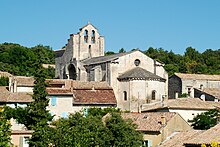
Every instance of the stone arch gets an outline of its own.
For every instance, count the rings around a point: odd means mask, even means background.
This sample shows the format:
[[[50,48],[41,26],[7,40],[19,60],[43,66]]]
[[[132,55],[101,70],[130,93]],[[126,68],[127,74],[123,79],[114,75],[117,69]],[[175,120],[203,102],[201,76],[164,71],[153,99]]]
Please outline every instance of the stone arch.
[[[71,64],[68,66],[69,78],[70,79],[76,80],[77,74],[76,73],[76,69],[74,65],[72,64]]]

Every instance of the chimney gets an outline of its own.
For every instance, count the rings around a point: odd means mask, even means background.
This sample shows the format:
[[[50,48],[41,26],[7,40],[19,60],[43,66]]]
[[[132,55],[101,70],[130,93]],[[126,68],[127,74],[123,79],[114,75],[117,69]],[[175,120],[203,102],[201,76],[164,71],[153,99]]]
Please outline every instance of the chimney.
[[[161,125],[164,126],[166,125],[166,120],[165,116],[162,115],[161,118]]]

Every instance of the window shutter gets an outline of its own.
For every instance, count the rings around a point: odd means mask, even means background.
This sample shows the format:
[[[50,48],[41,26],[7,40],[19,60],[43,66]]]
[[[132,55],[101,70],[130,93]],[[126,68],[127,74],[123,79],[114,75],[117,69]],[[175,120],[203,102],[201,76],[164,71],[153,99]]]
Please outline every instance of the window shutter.
[[[24,140],[22,135],[21,137],[20,135],[19,147],[23,147],[23,140]]]
[[[56,106],[57,100],[57,98],[56,97],[52,97],[51,100],[51,104],[52,106]]]
[[[152,147],[152,140],[148,140],[148,147]]]
[[[67,112],[63,112],[62,115],[63,118],[67,118],[68,117],[68,113]]]

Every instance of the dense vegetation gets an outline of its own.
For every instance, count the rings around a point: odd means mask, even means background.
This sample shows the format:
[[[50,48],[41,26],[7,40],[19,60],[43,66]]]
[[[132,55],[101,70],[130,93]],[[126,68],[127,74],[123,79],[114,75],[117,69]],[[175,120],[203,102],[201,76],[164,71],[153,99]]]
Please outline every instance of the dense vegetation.
[[[10,142],[11,138],[10,139],[11,132],[10,128],[11,126],[9,120],[7,118],[6,114],[4,110],[4,107],[0,107],[0,147],[8,147],[10,146]]]
[[[2,43],[4,44],[0,44],[0,71],[5,71],[10,73],[14,75],[27,76],[33,76],[35,72],[35,67],[37,59],[38,58],[40,57],[43,63],[46,64],[54,64],[55,62],[54,53],[50,47],[48,46],[37,45],[37,46],[30,48],[25,47],[18,44],[8,43]],[[46,78],[53,78],[55,73],[53,68],[47,68],[49,69],[44,69],[46,73]]]
[[[219,110],[213,109],[214,110],[210,110],[206,112],[204,112],[195,116],[193,119],[193,120],[188,121],[192,123],[191,127],[192,126],[195,129],[202,130],[206,130],[214,126],[218,123],[219,119],[219,112],[220,114]]]
[[[0,86],[8,86],[9,82],[9,78],[7,77],[0,77]]]
[[[176,72],[187,73],[191,73],[212,74],[220,74],[220,49],[216,50],[208,49],[202,53],[198,52],[195,48],[189,47],[188,47],[183,55],[177,54],[173,53],[175,52],[165,50],[161,48],[157,49],[151,47],[145,51],[143,51],[143,53],[152,58],[166,65],[164,67],[167,72],[171,75]],[[109,55],[114,54],[114,52],[109,51],[104,54]],[[119,53],[124,52],[126,51],[123,48],[119,50]]]

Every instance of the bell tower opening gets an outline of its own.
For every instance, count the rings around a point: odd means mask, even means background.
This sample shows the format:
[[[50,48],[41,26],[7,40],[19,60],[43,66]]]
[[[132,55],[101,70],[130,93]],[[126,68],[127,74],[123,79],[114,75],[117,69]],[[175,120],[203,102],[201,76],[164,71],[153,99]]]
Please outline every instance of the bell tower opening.
[[[76,80],[77,74],[76,73],[76,69],[74,65],[72,64],[71,64],[68,66],[69,78],[70,79]]]

